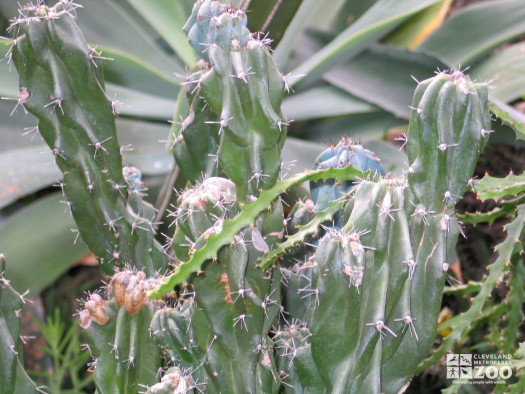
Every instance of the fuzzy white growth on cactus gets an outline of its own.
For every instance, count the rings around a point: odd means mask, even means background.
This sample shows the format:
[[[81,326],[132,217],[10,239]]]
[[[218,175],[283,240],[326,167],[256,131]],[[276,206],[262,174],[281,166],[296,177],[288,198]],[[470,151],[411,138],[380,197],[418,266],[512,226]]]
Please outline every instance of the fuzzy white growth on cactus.
[[[235,203],[236,199],[235,192],[235,184],[226,178],[212,177],[205,180],[199,185],[184,192],[181,197],[181,202],[197,207],[204,211],[206,210],[206,201],[216,201],[217,206],[221,207]]]

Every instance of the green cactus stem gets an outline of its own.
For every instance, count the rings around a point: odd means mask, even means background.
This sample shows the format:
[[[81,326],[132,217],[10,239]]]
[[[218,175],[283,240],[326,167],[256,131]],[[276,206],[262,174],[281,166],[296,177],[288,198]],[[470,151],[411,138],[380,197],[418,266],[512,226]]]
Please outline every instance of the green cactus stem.
[[[480,153],[487,141],[491,124],[488,102],[487,84],[475,83],[459,70],[449,73],[439,73],[433,78],[421,82],[415,90],[408,133],[407,152],[409,161],[408,180],[417,200],[413,203],[423,203],[428,211],[441,212],[455,205],[467,189],[467,182],[473,174],[475,165]]]
[[[35,393],[40,390],[29,377],[22,366],[21,358],[22,346],[20,334],[21,316],[23,305],[26,301],[23,295],[19,294],[10,286],[9,282],[5,277],[5,257],[0,253],[0,350],[2,355],[0,358],[0,383],[1,381],[0,393],[5,394],[28,393]]]
[[[363,171],[370,171],[381,175],[385,174],[379,160],[375,154],[369,150],[356,143],[351,138],[343,137],[340,142],[336,145],[327,149],[319,155],[315,161],[313,169],[341,168],[352,166],[358,170]],[[341,184],[335,184],[335,180],[325,180],[321,181],[311,182],[310,187],[311,195],[315,205],[314,209],[318,211],[324,210],[328,207],[328,203],[335,200],[348,193],[355,183],[354,181],[346,181]]]
[[[88,348],[94,359],[92,364],[97,391],[101,393],[138,393],[141,387],[155,384],[158,371],[162,366],[162,357],[149,333],[149,328],[155,309],[153,303],[146,300],[145,291],[152,286],[152,279],[147,279],[142,271],[128,270],[115,273],[108,287],[112,298],[105,300],[97,293],[91,294],[84,304],[84,308],[79,312],[80,322],[88,341]]]
[[[196,3],[192,15],[185,27],[190,42],[210,65],[208,70],[190,75],[187,82],[200,92],[215,115],[215,119],[204,121],[208,124],[215,123],[217,132],[220,137],[219,160],[222,171],[236,184],[238,201],[245,202],[248,195],[257,195],[259,189],[267,189],[272,186],[279,176],[281,166],[280,153],[286,137],[287,122],[280,109],[285,87],[284,81],[269,52],[266,39],[260,39],[250,33],[246,27],[246,14],[241,10],[214,0],[204,0]]]
[[[182,85],[179,94],[167,145],[168,149],[173,152],[177,165],[188,180],[192,183],[203,176],[210,177],[217,176],[219,172],[218,158],[217,154],[220,136],[217,132],[216,127],[212,122],[216,117],[201,96],[198,87],[187,83]],[[201,63],[201,73],[205,72],[207,66]]]
[[[86,43],[76,23],[74,16],[75,4],[62,0],[53,7],[42,5],[26,6],[20,14],[28,16],[14,22],[15,37],[12,54],[20,79],[20,105],[39,119],[38,129],[55,156],[56,163],[64,175],[60,184],[67,199],[67,203],[78,225],[81,236],[89,247],[100,259],[107,273],[112,273],[114,265],[124,262],[140,268],[144,268],[150,273],[166,267],[166,260],[163,255],[161,246],[153,240],[152,208],[138,198],[142,192],[127,184],[122,163],[121,148],[118,143],[115,127],[115,108],[105,95],[99,56]],[[135,248],[149,246],[152,252],[148,255],[144,251],[137,253]]]
[[[189,278],[195,295],[191,318],[192,323],[187,332],[188,338],[178,338],[162,331],[172,320],[175,325],[184,324],[183,316],[175,311],[168,315],[174,319],[167,319],[168,313],[159,312],[152,330],[156,335],[158,343],[177,359],[189,357],[176,350],[173,341],[186,339],[184,347],[188,348],[189,339],[195,338],[200,351],[195,352],[206,355],[203,361],[203,368],[206,372],[207,392],[259,392],[258,386],[266,392],[276,392],[280,383],[270,354],[261,344],[268,342],[267,334],[279,311],[276,300],[279,296],[279,275],[269,275],[256,267],[254,263],[261,254],[263,249],[275,243],[283,229],[282,206],[279,202],[273,205],[273,209],[258,216],[254,224],[237,234],[232,243],[219,251],[217,261],[208,261],[197,276]],[[177,259],[184,259],[199,249],[202,237],[220,231],[223,221],[238,214],[234,183],[224,178],[208,178],[202,183],[187,191],[181,196],[178,216],[176,220],[177,228],[174,238],[174,247]],[[196,382],[200,376],[191,376]],[[178,366],[186,367],[184,361]],[[259,352],[254,348],[260,344]]]

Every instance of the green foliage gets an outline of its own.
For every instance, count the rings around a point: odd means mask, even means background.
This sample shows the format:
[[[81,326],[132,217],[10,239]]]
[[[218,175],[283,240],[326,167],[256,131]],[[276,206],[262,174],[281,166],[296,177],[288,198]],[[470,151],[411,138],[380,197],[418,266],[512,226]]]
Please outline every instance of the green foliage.
[[[508,196],[517,195],[521,193],[525,190],[525,174],[517,175],[511,174],[504,178],[499,178],[487,176],[479,180],[474,180],[473,184],[473,188],[477,195],[482,200],[492,199],[496,200]]]
[[[78,328],[74,325],[66,327],[60,312],[57,308],[53,316],[48,316],[45,322],[38,325],[46,342],[46,346],[42,350],[51,357],[52,363],[52,371],[29,371],[30,375],[44,378],[47,392],[55,394],[64,393],[79,393],[84,391],[88,385],[92,384],[93,380],[93,376],[82,376],[86,365],[90,358],[89,353],[82,350],[77,332]]]

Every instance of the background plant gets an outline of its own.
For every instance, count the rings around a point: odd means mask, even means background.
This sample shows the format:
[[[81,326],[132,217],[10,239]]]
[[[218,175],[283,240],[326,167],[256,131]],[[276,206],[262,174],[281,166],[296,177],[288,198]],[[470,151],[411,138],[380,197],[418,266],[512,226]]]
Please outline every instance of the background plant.
[[[314,2],[302,1],[300,8],[280,9],[267,24],[273,3],[252,1],[249,6],[257,17],[250,17],[252,30],[268,30],[275,39],[275,58],[285,72],[295,70],[296,75],[308,70],[308,75],[297,81],[290,79],[296,94],[285,100],[284,109],[286,116],[297,121],[290,131],[292,135],[326,140],[344,133],[358,135],[364,141],[376,136],[392,139],[400,134],[384,133],[388,127],[404,125],[410,112],[408,106],[414,85],[409,75],[422,79],[439,67],[473,64],[470,74],[483,80],[497,78],[491,99],[511,103],[520,98],[522,75],[519,69],[521,54],[519,41],[491,54],[490,49],[503,42],[513,40],[523,32],[522,6],[512,1],[496,1],[473,5],[453,14],[412,53],[398,47],[417,47],[429,26],[439,21],[451,2],[363,2],[356,6],[346,2],[334,2],[332,7],[323,6],[323,11],[332,15],[321,16]],[[141,139],[133,144],[138,151],[127,153],[130,160],[139,164],[144,173],[167,172],[168,156],[162,156],[162,148],[155,140],[166,138],[167,129],[151,120],[164,121],[171,118],[177,87],[172,71],[184,74],[183,62],[193,66],[196,57],[180,37],[180,29],[192,4],[158,3],[158,9],[133,1],[133,9],[125,2],[89,3],[79,14],[80,22],[90,14],[100,24],[90,32],[90,23],[86,23],[85,33],[93,44],[105,43],[121,52],[104,50],[103,56],[116,59],[105,64],[109,88],[120,92],[117,98],[133,108],[122,107],[118,128],[122,138]],[[88,251],[82,246],[71,247],[75,235],[69,231],[74,225],[56,202],[61,196],[39,200],[21,211],[4,225],[1,236],[2,248],[10,260],[8,276],[21,292],[29,287],[37,293],[53,282],[69,265]],[[22,120],[8,116],[14,106],[6,101],[2,123],[5,128],[4,159],[11,170],[6,173],[5,204],[11,204],[19,195],[27,195],[55,182],[58,173],[50,166],[41,166],[54,158],[39,155],[40,147],[27,147],[31,142],[28,136],[17,139],[23,126],[35,126],[33,121]],[[386,155],[384,150],[397,155],[396,150],[387,147],[381,150],[372,144],[388,169],[402,168],[404,158]],[[49,230],[56,229],[52,246],[45,234],[20,227],[25,223],[34,223],[37,217]],[[5,97],[18,97],[17,79],[6,71],[0,74],[4,79]],[[155,31],[174,47],[177,56],[167,55],[155,46],[151,31]],[[113,21],[122,15],[132,15],[126,23],[108,24],[112,28],[127,29],[125,33],[101,34],[104,20]],[[16,14],[16,3],[3,2],[6,19]],[[493,142],[510,134],[494,125]],[[512,215],[516,205],[505,203],[498,213]],[[355,22],[345,29],[348,15],[354,15]],[[155,180],[151,177],[147,182],[153,195]],[[151,93],[146,100],[141,100],[138,91]],[[312,160],[322,147],[313,146]],[[169,199],[162,193],[158,206]],[[149,59],[147,67],[135,59]],[[301,155],[285,155],[284,162]],[[511,305],[519,305],[515,291]],[[12,165],[14,155],[23,165]],[[298,168],[307,168],[311,165],[305,160]],[[179,186],[186,182],[179,176],[177,181]],[[138,29],[129,26],[140,20]],[[148,20],[153,29],[144,30]],[[308,26],[314,31],[303,35]],[[306,147],[296,141],[303,153]],[[309,102],[316,102],[314,108],[308,107]],[[142,19],[132,9],[142,12]],[[313,53],[317,53],[311,60],[305,60]],[[334,66],[329,74],[321,73]],[[10,151],[22,145],[23,150]],[[26,255],[37,252],[37,258]],[[35,274],[28,277],[27,269]],[[103,40],[110,36],[112,43]],[[317,85],[308,85],[316,79]]]

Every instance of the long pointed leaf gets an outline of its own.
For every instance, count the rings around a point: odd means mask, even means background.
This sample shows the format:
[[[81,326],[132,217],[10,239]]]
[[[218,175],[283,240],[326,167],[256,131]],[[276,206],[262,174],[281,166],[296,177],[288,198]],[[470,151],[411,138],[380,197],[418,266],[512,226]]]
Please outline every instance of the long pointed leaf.
[[[80,240],[74,245],[75,235],[70,229],[76,228],[75,222],[67,211],[67,206],[58,202],[65,198],[59,193],[37,201],[18,212],[7,220],[0,229],[0,250],[4,253],[10,264],[7,268],[7,276],[14,288],[20,292],[30,289],[35,295],[52,283],[79,259],[88,253],[88,249]]]
[[[150,24],[163,38],[173,49],[189,68],[193,67],[196,63],[198,58],[195,52],[188,42],[182,30],[184,24],[187,16],[183,7],[178,0],[127,0]]]
[[[410,105],[412,101],[413,92],[417,83],[413,80],[423,80],[433,75],[436,70],[446,68],[445,64],[434,58],[421,53],[415,53],[400,48],[381,45],[374,45],[354,58],[352,62],[336,68],[323,76],[325,80],[359,98],[384,109],[399,117],[408,119],[410,115]]]
[[[292,84],[296,84],[302,81],[312,81],[331,68],[346,61],[361,51],[369,44],[375,41],[393,29],[413,14],[439,1],[440,0],[406,0],[402,2],[398,0],[380,0],[361,17],[340,34],[336,38],[320,51],[298,67],[292,72],[298,77]]]
[[[502,101],[509,102],[516,100],[525,94],[525,44],[522,42],[517,44],[510,46],[480,62],[477,66],[473,67],[470,74],[477,79],[483,81],[491,81],[492,87],[490,91],[491,97]]]
[[[452,16],[437,30],[422,43],[418,50],[426,51],[433,53],[457,67],[461,65],[467,66],[486,53],[501,43],[511,39],[525,32],[525,6],[522,1],[510,0],[498,0],[475,4],[465,8]]]

